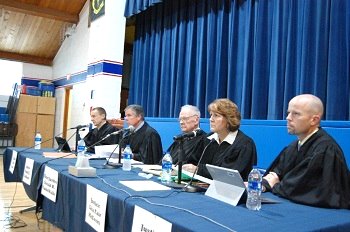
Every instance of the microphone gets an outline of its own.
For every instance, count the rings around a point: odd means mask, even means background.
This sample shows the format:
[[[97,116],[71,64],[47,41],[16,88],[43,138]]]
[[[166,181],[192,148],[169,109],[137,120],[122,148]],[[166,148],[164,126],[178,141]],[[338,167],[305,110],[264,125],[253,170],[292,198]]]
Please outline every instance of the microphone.
[[[125,136],[121,136],[123,137],[119,140],[119,144],[114,149],[111,153],[106,162],[103,166],[104,168],[109,169],[118,168],[122,166],[121,159],[121,151],[122,141],[127,137],[134,133],[135,129],[135,127],[131,125],[127,128],[125,128],[115,132],[111,133],[112,134],[119,134],[122,132],[129,131],[130,133]],[[109,161],[112,156],[112,155],[114,152],[119,146],[118,164],[113,164],[109,163]]]
[[[108,137],[112,135],[115,135],[120,134],[126,132],[134,133],[133,132],[135,131],[135,127],[131,125],[127,128],[124,128],[120,130],[110,133],[112,134],[107,135]]]
[[[196,137],[197,135],[198,129],[191,132],[187,133],[185,133],[181,134],[173,137],[174,140],[182,140],[188,138]]]
[[[82,128],[91,126],[89,125],[91,124],[86,124],[84,125],[79,125],[74,127],[68,128],[71,129],[75,129],[80,130]]]
[[[213,137],[208,144],[205,147],[202,153],[198,162],[195,170],[188,184],[187,184],[183,187],[183,191],[190,192],[195,192],[204,191],[204,189],[200,187],[197,186],[193,186],[192,183],[195,175],[197,174],[199,167],[200,164],[205,152],[209,146],[213,142],[216,140]]]

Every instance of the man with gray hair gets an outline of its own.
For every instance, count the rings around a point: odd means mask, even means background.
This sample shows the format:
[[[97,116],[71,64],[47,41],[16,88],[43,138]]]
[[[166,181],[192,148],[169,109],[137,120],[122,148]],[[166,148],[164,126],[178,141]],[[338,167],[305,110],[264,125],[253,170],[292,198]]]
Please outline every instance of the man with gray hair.
[[[177,164],[179,160],[180,147],[180,143],[182,142],[183,148],[183,155],[182,159],[183,163],[196,163],[198,162],[197,158],[200,157],[202,152],[204,148],[204,142],[206,138],[206,133],[200,129],[199,124],[200,116],[200,112],[198,108],[192,105],[185,105],[181,107],[178,120],[180,124],[181,130],[184,133],[189,133],[195,131],[196,137],[188,138],[182,141],[175,140],[173,143],[168,149],[173,159],[173,163]]]
[[[126,134],[123,144],[123,148],[124,147],[129,144],[133,153],[133,159],[143,162],[145,164],[157,164],[162,157],[162,146],[161,139],[157,131],[145,122],[144,117],[144,111],[141,105],[128,105],[125,110],[125,120],[128,125],[135,128],[134,132],[130,134]]]
[[[263,191],[269,191],[298,203],[329,208],[346,208],[350,209],[350,175],[342,150],[333,138],[319,126],[323,113],[323,104],[319,98],[310,94],[305,94],[297,96],[290,100],[288,107],[287,122],[288,133],[296,135],[298,139],[282,150],[280,154],[271,165],[263,178]]]

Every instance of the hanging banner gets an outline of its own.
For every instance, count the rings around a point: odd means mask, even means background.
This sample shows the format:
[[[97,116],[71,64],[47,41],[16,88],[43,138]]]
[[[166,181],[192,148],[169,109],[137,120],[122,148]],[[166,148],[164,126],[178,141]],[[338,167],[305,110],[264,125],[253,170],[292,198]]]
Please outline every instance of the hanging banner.
[[[105,0],[90,0],[90,14],[89,12],[90,18],[90,22],[92,22],[105,14]]]

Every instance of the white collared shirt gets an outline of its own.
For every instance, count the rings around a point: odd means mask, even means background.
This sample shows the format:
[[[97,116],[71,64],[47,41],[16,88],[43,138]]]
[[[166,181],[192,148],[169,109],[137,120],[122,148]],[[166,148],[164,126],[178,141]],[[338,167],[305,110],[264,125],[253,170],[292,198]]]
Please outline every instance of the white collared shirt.
[[[314,134],[320,129],[318,128],[317,127],[314,131],[307,136],[301,141],[299,139],[298,143],[299,148],[300,147]]]
[[[224,142],[224,141],[230,144],[231,145],[232,145],[236,138],[238,133],[238,130],[237,130],[233,132],[229,132],[229,133],[222,142]],[[212,139],[214,138],[217,142],[219,144],[220,144],[219,139],[219,137],[217,133],[215,133],[213,134],[208,137],[207,138],[211,140]]]
[[[135,128],[134,133],[138,131],[144,124],[144,121],[143,121]]]

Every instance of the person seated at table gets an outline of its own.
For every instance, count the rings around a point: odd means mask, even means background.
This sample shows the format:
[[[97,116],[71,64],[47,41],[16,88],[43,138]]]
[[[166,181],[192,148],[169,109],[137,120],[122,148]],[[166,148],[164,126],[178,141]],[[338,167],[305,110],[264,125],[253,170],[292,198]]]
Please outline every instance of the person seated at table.
[[[129,144],[133,153],[133,159],[139,161],[143,162],[145,164],[157,164],[162,157],[162,145],[160,136],[156,130],[150,126],[144,119],[144,111],[141,105],[128,105],[125,110],[125,120],[128,126],[132,126],[136,129],[132,133],[128,132],[124,135],[123,143],[122,148]]]
[[[320,123],[323,113],[323,104],[319,98],[310,94],[304,94],[297,96],[290,100],[288,107],[287,122],[288,133],[296,135],[298,139],[283,149],[267,170],[266,174],[263,178],[263,191],[270,191],[278,195],[298,203],[321,207],[334,208],[350,208],[350,174],[342,150],[333,138],[324,130],[320,127]]]
[[[217,99],[208,105],[210,116],[210,128],[213,133],[207,137],[206,143],[208,146],[204,153],[202,160],[199,164],[185,164],[182,168],[193,173],[197,167],[194,165],[198,165],[198,174],[205,177],[211,178],[211,177],[205,165],[210,164],[222,167],[234,169],[239,171],[243,179],[247,180],[248,175],[252,168],[257,162],[257,158],[256,149],[254,141],[240,130],[239,131],[241,116],[238,107],[230,99]]]
[[[85,144],[88,152],[94,153],[95,151],[95,146],[101,145],[105,145],[116,144],[118,140],[117,136],[111,136],[108,138],[98,143],[96,143],[109,134],[118,130],[118,129],[107,122],[106,117],[107,115],[105,109],[101,107],[96,107],[91,110],[90,114],[91,120],[95,128],[88,133],[84,138]]]
[[[173,160],[173,164],[177,165],[179,160],[180,149],[180,145],[182,142],[183,154],[182,161],[184,162],[182,163],[193,162],[200,156],[202,152],[204,147],[204,143],[206,139],[206,133],[199,128],[200,112],[197,107],[190,105],[183,105],[179,114],[179,120],[180,126],[182,133],[191,133],[195,130],[196,136],[189,138],[184,139],[181,141],[178,140],[174,141],[168,149],[171,155]]]

